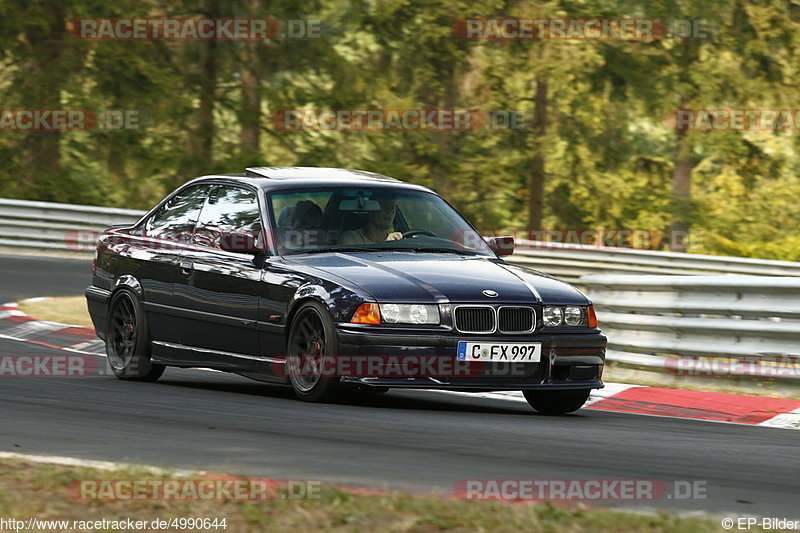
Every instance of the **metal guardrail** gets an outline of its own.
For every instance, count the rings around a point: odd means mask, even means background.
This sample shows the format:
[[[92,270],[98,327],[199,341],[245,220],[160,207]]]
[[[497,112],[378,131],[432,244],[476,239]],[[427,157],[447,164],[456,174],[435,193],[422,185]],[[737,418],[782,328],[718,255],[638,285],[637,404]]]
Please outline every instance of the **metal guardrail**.
[[[515,253],[507,260],[512,263],[544,271],[568,281],[576,282],[583,276],[593,274],[644,274],[685,275],[738,274],[768,276],[800,276],[800,262],[781,261],[647,250],[580,245],[535,241],[517,241]]]
[[[145,211],[113,208],[6,199],[0,199],[0,247],[36,251],[59,251],[85,253],[93,251],[98,231],[113,225],[137,222]]]
[[[751,276],[673,276],[587,275],[580,280],[596,307],[601,327],[609,340],[608,360],[614,362],[671,372],[692,367],[712,368],[708,361],[728,360],[730,370],[741,375],[771,376],[782,377],[776,370],[784,373],[783,377],[800,377],[800,278]],[[748,361],[744,367],[736,361]]]

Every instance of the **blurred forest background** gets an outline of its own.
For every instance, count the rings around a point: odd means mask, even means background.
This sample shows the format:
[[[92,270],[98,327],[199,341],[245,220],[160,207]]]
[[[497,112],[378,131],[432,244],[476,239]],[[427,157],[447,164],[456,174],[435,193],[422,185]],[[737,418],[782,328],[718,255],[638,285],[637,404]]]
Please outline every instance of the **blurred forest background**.
[[[557,229],[648,229],[668,235],[671,228],[690,232],[689,252],[800,260],[800,131],[676,131],[664,119],[677,108],[797,109],[800,74],[800,2],[771,0],[575,0],[571,1],[433,0],[0,0],[0,109],[131,109],[143,112],[146,127],[135,131],[0,132],[0,197],[138,208],[148,208],[173,188],[192,177],[213,172],[240,172],[246,166],[329,166],[367,169],[428,186],[445,196],[478,228]],[[121,18],[183,17],[304,19],[321,21],[321,38],[253,41],[81,40],[67,33],[69,20],[100,17]],[[458,19],[487,17],[554,18],[641,18],[705,20],[709,38],[640,41],[466,40],[454,36],[453,27]],[[270,119],[278,110],[299,109],[414,109],[421,108],[513,110],[527,118],[524,129],[460,131],[284,131]],[[654,246],[669,248],[668,237]]]

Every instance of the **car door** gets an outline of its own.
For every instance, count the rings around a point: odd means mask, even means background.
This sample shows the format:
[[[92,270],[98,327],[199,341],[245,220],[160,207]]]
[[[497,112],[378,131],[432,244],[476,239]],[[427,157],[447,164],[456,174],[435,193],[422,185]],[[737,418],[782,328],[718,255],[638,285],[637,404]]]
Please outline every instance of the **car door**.
[[[237,231],[258,235],[261,230],[261,219],[257,191],[240,186],[219,184],[212,188],[198,218],[193,235],[193,245],[181,251],[179,260],[183,282],[175,285],[175,302],[183,318],[178,333],[181,345],[193,348],[180,356],[188,363],[208,364],[227,369],[247,370],[253,367],[259,353],[259,337],[257,328],[263,259],[252,253],[240,253],[221,250],[219,243],[220,233],[227,231]]]
[[[180,190],[166,201],[143,223],[142,227],[131,236],[130,245],[124,252],[127,264],[126,273],[136,278],[144,291],[143,302],[148,322],[150,336],[156,343],[156,351],[164,342],[172,344],[178,341],[177,331],[175,322],[178,318],[175,311],[174,292],[175,284],[181,281],[179,262],[181,248],[191,241],[193,229],[209,191],[209,186],[200,184]]]

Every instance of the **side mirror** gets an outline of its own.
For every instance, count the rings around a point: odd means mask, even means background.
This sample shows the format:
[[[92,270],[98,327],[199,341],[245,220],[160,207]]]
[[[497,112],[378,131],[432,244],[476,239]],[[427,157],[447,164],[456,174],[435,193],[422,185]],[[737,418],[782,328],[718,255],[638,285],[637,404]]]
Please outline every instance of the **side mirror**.
[[[225,251],[237,253],[248,253],[255,254],[264,250],[257,241],[256,236],[248,232],[232,231],[223,231],[220,235],[220,239],[219,244],[221,249]]]
[[[499,237],[492,237],[487,240],[489,248],[499,256],[507,256],[514,253],[515,245],[514,237],[510,236],[503,236]]]

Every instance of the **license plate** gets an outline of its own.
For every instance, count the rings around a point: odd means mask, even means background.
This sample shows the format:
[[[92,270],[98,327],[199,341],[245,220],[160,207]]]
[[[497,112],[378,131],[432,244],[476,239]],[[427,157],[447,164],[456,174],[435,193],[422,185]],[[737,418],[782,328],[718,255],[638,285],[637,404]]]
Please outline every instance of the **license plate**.
[[[482,361],[505,362],[539,362],[541,358],[541,343],[496,343],[459,341],[457,351],[457,360],[462,361]]]

